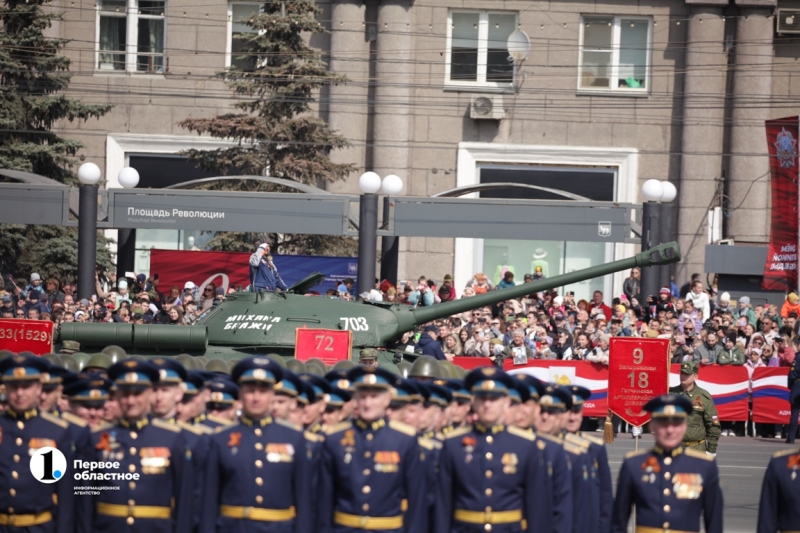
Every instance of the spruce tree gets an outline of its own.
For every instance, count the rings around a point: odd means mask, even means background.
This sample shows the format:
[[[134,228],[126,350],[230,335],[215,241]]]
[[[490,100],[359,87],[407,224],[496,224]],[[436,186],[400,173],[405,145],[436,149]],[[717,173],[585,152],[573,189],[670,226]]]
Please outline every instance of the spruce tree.
[[[44,32],[53,22],[62,18],[62,13],[53,12],[44,6],[46,0],[5,0],[0,15],[0,168],[19,170],[38,174],[72,186],[78,182],[73,171],[74,157],[82,145],[79,141],[62,137],[52,131],[53,127],[65,120],[72,122],[101,117],[110,109],[110,105],[88,105],[62,94],[68,88],[71,77],[69,72],[70,60],[59,52],[69,40],[44,36]],[[0,272],[25,277],[34,270],[44,276],[54,276],[64,280],[74,279],[77,269],[77,229],[52,226],[0,225]],[[112,265],[106,239],[98,235],[98,262],[108,267]]]
[[[179,125],[196,133],[236,141],[235,146],[213,150],[190,150],[185,152],[200,168],[223,175],[230,174],[272,176],[318,186],[342,179],[355,170],[354,165],[333,163],[328,157],[329,151],[349,146],[347,139],[330,129],[324,121],[314,115],[312,108],[317,91],[326,84],[344,82],[345,78],[328,70],[319,53],[309,46],[303,37],[326,31],[314,16],[319,12],[312,0],[288,0],[266,2],[260,11],[245,22],[254,32],[235,35],[235,43],[243,55],[233,57],[239,65],[217,74],[232,90],[239,101],[235,105],[236,111],[211,118],[183,120]],[[278,253],[292,253],[342,255],[355,255],[357,245],[355,239],[329,236],[273,234],[273,249]],[[211,249],[251,251],[256,233],[220,233],[208,244]],[[287,192],[274,185],[236,180],[214,185],[214,188],[225,190]]]

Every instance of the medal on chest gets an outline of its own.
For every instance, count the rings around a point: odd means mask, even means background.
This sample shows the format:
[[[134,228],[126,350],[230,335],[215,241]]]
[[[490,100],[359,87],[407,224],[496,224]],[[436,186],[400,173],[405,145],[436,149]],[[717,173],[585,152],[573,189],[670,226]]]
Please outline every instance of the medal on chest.
[[[342,446],[345,453],[343,459],[345,464],[349,464],[352,460],[352,455],[355,451],[355,432],[352,428],[345,431],[343,438],[340,441],[341,446]]]
[[[473,457],[473,453],[475,449],[476,443],[476,439],[471,436],[465,436],[462,440],[462,445],[464,446],[465,456],[465,461],[468,465],[472,461]]]

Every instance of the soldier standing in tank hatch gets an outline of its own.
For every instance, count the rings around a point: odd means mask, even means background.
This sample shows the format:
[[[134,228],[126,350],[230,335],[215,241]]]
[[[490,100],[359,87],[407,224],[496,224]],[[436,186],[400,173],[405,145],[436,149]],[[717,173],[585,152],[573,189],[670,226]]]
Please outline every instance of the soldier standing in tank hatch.
[[[683,444],[685,447],[705,452],[712,456],[716,456],[718,441],[721,434],[721,430],[716,409],[710,393],[696,385],[698,366],[696,362],[686,361],[681,364],[680,377],[680,385],[670,388],[670,392],[688,398],[692,405]]]
[[[275,291],[276,289],[287,290],[287,286],[283,281],[280,276],[270,254],[271,245],[271,241],[267,234],[260,234],[255,242],[257,249],[251,256],[249,261],[250,269],[250,284],[252,292],[256,292],[260,290]]]
[[[617,491],[612,514],[612,533],[627,533],[632,508],[637,507],[635,530],[639,532],[662,532],[666,530],[692,532],[700,531],[700,517],[702,513],[705,533],[723,533],[723,498],[720,486],[719,472],[714,458],[705,452],[685,447],[682,443],[694,406],[687,396],[671,394],[652,398],[643,408],[651,414],[650,428],[655,438],[655,446],[650,450],[634,451],[627,454],[618,476]]]

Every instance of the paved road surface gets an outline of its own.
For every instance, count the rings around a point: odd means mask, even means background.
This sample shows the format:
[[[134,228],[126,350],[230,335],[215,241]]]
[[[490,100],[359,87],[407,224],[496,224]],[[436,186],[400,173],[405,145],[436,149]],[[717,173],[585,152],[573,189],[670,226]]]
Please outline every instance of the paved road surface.
[[[775,452],[796,446],[784,444],[783,440],[739,437],[721,437],[718,449],[717,460],[720,472],[725,505],[724,520],[724,533],[754,533],[756,528],[758,504],[762,480],[768,461]],[[618,472],[625,454],[634,449],[634,441],[629,434],[620,434],[614,443],[608,445],[609,460],[615,485]],[[642,437],[639,448],[652,447],[653,443],[652,436],[648,434]]]

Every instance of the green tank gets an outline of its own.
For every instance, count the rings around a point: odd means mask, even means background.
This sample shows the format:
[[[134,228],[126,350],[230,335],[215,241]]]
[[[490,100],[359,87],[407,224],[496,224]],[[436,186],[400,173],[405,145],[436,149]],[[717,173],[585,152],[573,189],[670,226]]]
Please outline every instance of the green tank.
[[[587,280],[632,268],[674,263],[680,261],[680,250],[675,242],[661,245],[628,258],[500,290],[430,306],[417,308],[386,302],[351,302],[323,297],[307,297],[307,293],[325,279],[323,274],[315,273],[282,292],[239,292],[228,295],[225,301],[200,317],[196,325],[175,327],[156,325],[65,323],[60,328],[59,341],[78,341],[83,349],[98,349],[112,344],[147,356],[188,354],[229,360],[273,352],[285,357],[293,357],[298,328],[326,330],[348,330],[352,332],[352,359],[357,360],[359,351],[364,348],[379,348],[379,361],[393,362],[395,353],[382,349],[392,346],[404,333],[433,320],[447,317],[506,300]]]

